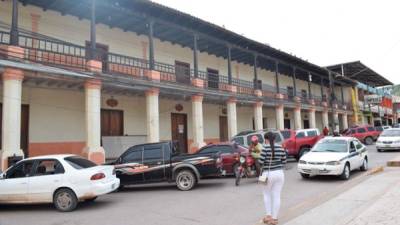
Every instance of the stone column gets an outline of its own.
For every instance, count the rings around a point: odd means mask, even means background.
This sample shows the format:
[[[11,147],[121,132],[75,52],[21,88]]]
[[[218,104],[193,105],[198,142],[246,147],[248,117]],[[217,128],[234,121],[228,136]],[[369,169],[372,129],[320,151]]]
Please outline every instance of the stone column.
[[[301,106],[300,99],[297,97],[295,97],[295,101],[296,105],[293,112],[294,112],[294,128],[295,130],[303,128],[302,127],[302,123],[301,110]]]
[[[316,124],[315,111],[316,111],[314,107],[313,107],[309,109],[308,112],[309,122],[310,124],[310,128],[316,128]]]
[[[339,131],[340,127],[339,129],[339,119],[338,112],[336,111],[334,111],[333,114],[334,131]]]
[[[277,101],[276,110],[276,121],[277,125],[276,126],[277,130],[283,130],[284,128],[284,107],[282,102],[279,101],[283,99],[283,95],[281,94],[277,94],[276,97]]]
[[[295,130],[303,128],[302,127],[301,120],[302,122],[301,114],[301,110],[300,106],[296,106],[294,109],[294,128]]]
[[[146,121],[147,127],[147,141],[148,143],[159,142],[160,138],[159,137],[159,89],[155,88],[150,88],[152,89],[147,90],[145,94],[146,94],[146,113],[147,123]]]
[[[343,129],[347,129],[348,127],[348,116],[346,111],[345,113],[343,113],[342,117],[342,121]]]
[[[236,103],[236,99],[234,98],[230,98],[227,102],[227,110],[228,134],[228,138],[230,139],[235,135],[237,134],[237,120]]]
[[[205,145],[204,138],[203,116],[203,107],[202,109],[203,96],[201,95],[195,95],[193,96],[192,97],[192,117],[193,141],[192,145],[190,148],[190,152],[194,152]]]
[[[86,136],[86,146],[84,150],[84,155],[90,160],[98,164],[101,164],[105,162],[105,154],[104,150],[101,146],[101,80],[88,80],[85,84],[85,114]]]
[[[328,107],[326,102],[322,102],[323,109],[322,114],[322,120],[323,128],[327,127],[328,129],[329,127],[329,122]]]
[[[23,152],[20,145],[21,129],[21,109],[22,87],[22,81],[24,77],[23,71],[18,69],[6,68],[3,73],[3,92],[2,131],[2,144],[0,153],[1,165],[1,170],[3,171],[8,168],[8,157],[13,156],[24,156]]]
[[[263,128],[263,114],[262,110],[263,102],[261,101],[259,101],[254,104],[254,116],[255,130],[262,130]]]

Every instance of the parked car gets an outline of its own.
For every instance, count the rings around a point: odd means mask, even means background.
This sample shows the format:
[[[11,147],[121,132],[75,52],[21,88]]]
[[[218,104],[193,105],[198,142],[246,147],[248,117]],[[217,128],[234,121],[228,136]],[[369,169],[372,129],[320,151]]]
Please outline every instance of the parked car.
[[[284,138],[283,146],[287,149],[288,153],[290,156],[294,156],[297,160],[306,152],[310,149],[324,136],[320,134],[320,133],[318,129],[308,129],[294,130],[286,129],[281,131],[281,133]]]
[[[339,176],[343,179],[349,179],[351,171],[359,169],[365,172],[368,168],[368,152],[365,146],[357,139],[353,137],[326,137],[320,140],[310,151],[301,157],[298,163],[298,171],[304,179],[316,175],[330,175]]]
[[[344,136],[353,137],[354,137],[368,145],[372,145],[377,139],[380,133],[379,128],[378,130],[371,126],[367,125],[368,126],[360,126],[352,127],[348,129],[346,129],[343,133]]]
[[[380,152],[388,150],[400,150],[400,128],[390,128],[392,129],[387,129],[382,132],[377,141],[376,144],[377,151]]]
[[[258,137],[259,143],[263,143],[265,142],[264,137],[265,133],[269,132],[270,131],[274,132],[276,134],[275,143],[278,144],[282,145],[284,140],[283,136],[282,135],[279,131],[271,129],[263,129],[265,130],[255,131],[254,130],[244,131],[239,133],[232,138],[232,142],[234,142],[238,144],[247,148],[250,146],[251,142],[251,137],[255,135],[256,136]]]
[[[235,143],[220,143],[218,144],[213,144],[207,145],[198,150],[198,154],[220,153],[221,154],[222,162],[222,175],[231,175],[235,173],[237,166],[238,168],[239,162],[240,154],[246,154],[248,153],[248,149]]]
[[[128,185],[167,182],[175,182],[178,188],[183,191],[191,190],[202,178],[210,176],[220,176],[222,172],[222,159],[219,153],[206,153],[184,154],[180,153],[175,144],[170,141],[163,142],[135,145],[126,150],[116,161],[111,163],[116,169],[116,173],[121,182],[121,188]]]
[[[119,187],[120,180],[116,177],[114,167],[105,165],[99,166],[88,160],[75,155],[49,155],[24,159],[8,169],[4,173],[0,175],[0,203],[53,203],[58,210],[65,212],[75,210],[79,201],[94,201],[97,197],[111,192]]]

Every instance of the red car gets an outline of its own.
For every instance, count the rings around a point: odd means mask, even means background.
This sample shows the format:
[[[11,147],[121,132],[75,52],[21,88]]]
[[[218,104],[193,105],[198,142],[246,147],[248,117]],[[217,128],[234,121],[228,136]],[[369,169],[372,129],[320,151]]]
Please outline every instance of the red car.
[[[289,156],[293,156],[298,160],[303,154],[311,149],[317,141],[318,142],[322,137],[323,139],[323,135],[320,134],[318,129],[303,129],[297,130],[285,129],[287,130],[282,130],[281,133],[284,138],[283,146],[286,150],[287,148],[288,154]]]
[[[205,146],[200,149],[199,149],[197,153],[215,153],[220,152],[221,154],[222,159],[223,175],[232,174],[234,174],[235,168],[235,167],[239,165],[239,159],[240,153],[248,153],[248,149],[239,145],[230,143],[221,143],[217,144],[210,144]]]
[[[345,136],[349,136],[354,137],[363,142],[367,145],[371,145],[376,141],[379,136],[381,131],[380,131],[376,129],[372,126],[368,125],[364,126],[360,126],[352,127],[344,131],[343,134]]]

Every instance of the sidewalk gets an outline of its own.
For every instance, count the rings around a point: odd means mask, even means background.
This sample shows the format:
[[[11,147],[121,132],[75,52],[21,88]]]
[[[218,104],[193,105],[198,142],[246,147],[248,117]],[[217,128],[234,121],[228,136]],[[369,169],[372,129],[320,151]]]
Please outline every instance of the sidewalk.
[[[400,167],[394,168],[387,167],[384,172],[372,175],[366,180],[332,199],[320,205],[298,217],[284,224],[287,225],[400,225]]]

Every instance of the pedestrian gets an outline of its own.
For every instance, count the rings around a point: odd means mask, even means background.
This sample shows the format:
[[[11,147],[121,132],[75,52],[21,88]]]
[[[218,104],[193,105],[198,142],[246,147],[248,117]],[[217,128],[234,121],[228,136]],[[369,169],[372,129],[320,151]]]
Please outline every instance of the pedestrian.
[[[261,167],[259,161],[260,156],[262,149],[262,145],[259,141],[258,137],[255,135],[254,134],[251,138],[251,143],[249,147],[249,152],[250,152],[252,157],[254,158],[255,162],[256,170],[258,175],[260,175]]]
[[[262,167],[263,175],[268,177],[265,186],[263,183],[263,192],[266,215],[263,219],[263,223],[271,225],[275,225],[278,224],[278,215],[281,203],[281,192],[283,187],[284,181],[284,174],[283,170],[286,163],[286,153],[284,149],[279,145],[275,144],[275,140],[276,134],[272,132],[265,133],[265,143],[263,147],[259,161]]]
[[[329,135],[329,131],[328,127],[325,126],[323,130],[323,134],[324,136],[328,136]]]

